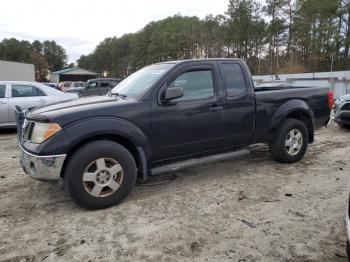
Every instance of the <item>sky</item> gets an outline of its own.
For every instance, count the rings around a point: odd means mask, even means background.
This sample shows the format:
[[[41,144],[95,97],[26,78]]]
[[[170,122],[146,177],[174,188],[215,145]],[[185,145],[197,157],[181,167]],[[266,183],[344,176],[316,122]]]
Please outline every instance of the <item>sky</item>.
[[[194,16],[202,18],[209,14],[222,14],[227,10],[228,4],[228,0],[218,0],[214,1],[198,0],[113,0],[59,0],[54,1],[50,0],[11,0],[9,1],[1,1],[0,30],[0,41],[5,38],[9,38],[14,37],[20,40],[27,40],[31,42],[34,40],[54,40],[66,49],[69,62],[74,62],[83,54],[88,54],[93,51],[96,45],[105,38],[115,36],[119,37],[126,33],[131,33],[136,32],[141,29],[149,22],[159,20],[175,14]]]

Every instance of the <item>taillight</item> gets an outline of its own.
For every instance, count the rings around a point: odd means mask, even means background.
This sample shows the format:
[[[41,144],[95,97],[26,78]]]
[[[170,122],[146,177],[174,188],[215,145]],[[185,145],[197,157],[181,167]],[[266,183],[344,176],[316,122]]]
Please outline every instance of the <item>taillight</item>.
[[[331,111],[333,108],[333,94],[331,90],[329,90],[328,93],[328,105]]]

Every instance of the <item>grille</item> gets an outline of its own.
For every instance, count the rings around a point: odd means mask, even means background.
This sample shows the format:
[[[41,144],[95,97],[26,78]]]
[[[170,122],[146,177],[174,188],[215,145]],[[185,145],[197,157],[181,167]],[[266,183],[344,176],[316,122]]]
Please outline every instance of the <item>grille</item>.
[[[341,110],[346,110],[350,111],[350,103],[346,103],[346,104],[342,106]]]

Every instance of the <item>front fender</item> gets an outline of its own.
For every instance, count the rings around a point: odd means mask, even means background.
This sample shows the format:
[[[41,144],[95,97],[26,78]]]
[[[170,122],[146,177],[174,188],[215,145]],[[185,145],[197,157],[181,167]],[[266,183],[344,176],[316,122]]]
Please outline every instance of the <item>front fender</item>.
[[[301,100],[295,100],[290,100],[285,103],[279,107],[277,111],[272,116],[269,128],[269,130],[273,130],[279,127],[282,121],[290,115],[293,114],[302,114],[308,116],[312,122],[312,126],[314,127],[315,122],[314,124],[315,118],[314,113],[312,109],[305,101]]]
[[[135,145],[135,147],[142,147],[148,157],[150,150],[148,139],[141,129],[134,124],[124,119],[112,117],[94,117],[81,120],[67,125],[58,133],[51,138],[40,145],[36,150],[40,155],[61,154],[65,154],[80,143],[85,140],[91,137],[108,135],[119,136],[127,139]]]

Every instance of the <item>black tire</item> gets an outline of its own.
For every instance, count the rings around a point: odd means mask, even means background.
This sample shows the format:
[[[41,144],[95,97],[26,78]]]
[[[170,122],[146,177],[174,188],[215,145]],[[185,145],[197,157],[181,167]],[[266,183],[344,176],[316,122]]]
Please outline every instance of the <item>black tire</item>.
[[[273,157],[277,162],[286,163],[293,163],[301,160],[306,152],[308,146],[309,140],[308,132],[306,127],[304,123],[296,119],[289,118],[284,120],[279,128],[276,132],[272,142],[270,144],[270,151]],[[293,130],[299,130],[302,136],[301,146],[298,152],[294,155],[289,154],[286,147],[286,141],[288,134]]]
[[[119,144],[111,141],[99,140],[87,144],[83,146],[74,153],[69,160],[65,169],[64,178],[65,186],[68,193],[74,202],[80,206],[87,209],[93,210],[106,208],[120,203],[129,193],[135,184],[137,176],[137,169],[135,161],[132,155],[126,148]],[[96,197],[90,194],[85,188],[83,181],[83,176],[86,169],[91,163],[100,158],[106,158],[114,160],[118,162],[122,168],[122,175],[123,177],[119,187],[115,192],[110,195],[102,197]]]

